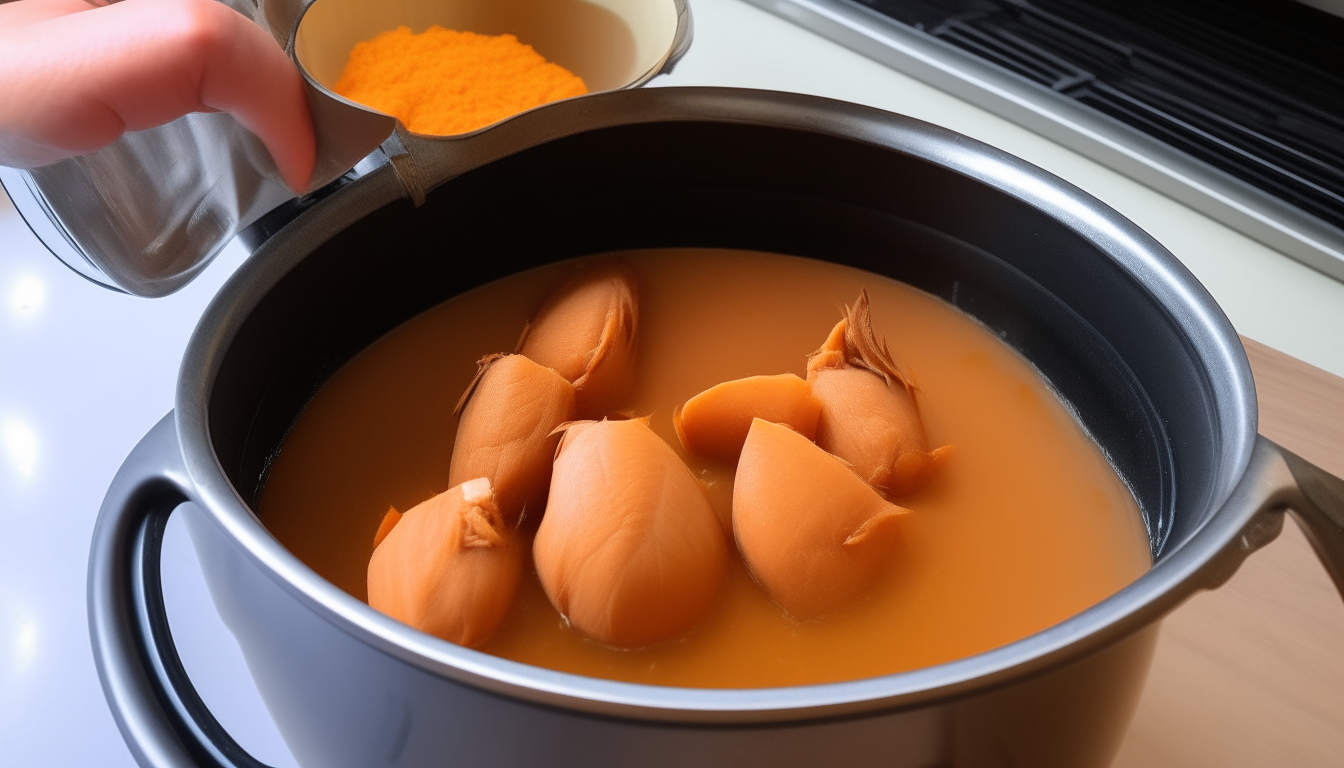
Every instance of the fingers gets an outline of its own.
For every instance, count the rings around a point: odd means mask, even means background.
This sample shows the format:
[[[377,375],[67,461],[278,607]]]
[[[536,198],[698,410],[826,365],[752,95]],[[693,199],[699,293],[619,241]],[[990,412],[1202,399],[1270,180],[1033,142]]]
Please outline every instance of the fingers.
[[[89,10],[99,3],[87,2],[83,0],[21,0],[17,2],[11,2],[0,5],[0,32],[16,29],[21,26],[32,24],[46,19]]]
[[[207,11],[202,19],[190,12],[182,35],[195,44],[185,54],[184,69],[200,65],[198,95],[203,106],[229,113],[261,139],[271,153],[286,183],[298,192],[307,186],[315,161],[315,141],[302,79],[295,67],[269,34],[249,20],[212,0],[195,0],[195,5]],[[191,49],[199,51],[198,58],[193,57]],[[176,6],[179,0],[167,0]]]
[[[212,0],[127,0],[110,6],[47,18],[0,38],[0,152],[27,152],[24,164],[37,164],[88,152],[110,143],[123,133],[158,126],[190,111],[227,111],[259,137],[270,152],[286,184],[298,191],[305,189],[314,165],[315,142],[301,77],[287,57],[264,30],[241,15]]]

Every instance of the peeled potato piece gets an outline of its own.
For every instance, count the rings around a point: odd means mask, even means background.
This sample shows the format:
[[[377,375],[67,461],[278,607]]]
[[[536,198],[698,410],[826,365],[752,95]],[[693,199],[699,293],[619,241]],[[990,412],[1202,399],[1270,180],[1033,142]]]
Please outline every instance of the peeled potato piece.
[[[815,439],[818,446],[848,462],[857,473],[885,495],[898,498],[916,492],[930,480],[951,449],[950,445],[930,452],[915,397],[915,387],[897,366],[885,344],[878,341],[872,328],[868,297],[864,290],[855,304],[847,310],[847,316],[837,324],[822,347],[809,358],[807,380],[822,406]]]
[[[592,418],[608,413],[628,394],[633,382],[638,316],[636,280],[629,267],[619,262],[607,262],[577,275],[549,297],[522,333],[516,352],[556,371],[574,386],[580,416]]]
[[[683,447],[689,452],[727,463],[736,463],[754,418],[787,425],[811,440],[815,435],[821,404],[812,394],[807,383],[793,373],[771,376],[755,376],[719,384],[689,399],[673,413],[673,423]]]
[[[495,355],[482,359],[480,372],[458,406],[461,414],[449,470],[449,485],[455,485],[476,477],[488,477],[494,489],[500,510],[508,524],[515,524],[527,508],[539,511],[543,508],[550,479],[552,459],[560,437],[553,432],[558,426],[575,418],[575,394],[572,386],[554,371],[520,355]]]
[[[568,428],[558,450],[546,513],[534,541],[533,554],[538,576],[553,605],[578,629],[602,643],[623,647],[641,647],[672,638],[696,625],[714,604],[726,581],[730,552],[725,534],[698,481],[675,453],[643,420],[621,421],[579,422]]]
[[[498,628],[510,608],[521,575],[523,555],[514,530],[503,522],[488,478],[477,478],[463,483],[406,511],[374,552],[367,571],[369,606],[423,631],[464,646],[477,647],[486,642]]]
[[[787,427],[756,419],[752,424],[737,467],[733,503],[733,527],[738,546],[756,581],[791,615],[799,619],[815,618],[843,607],[859,597],[892,560],[899,540],[900,518],[909,511],[887,501],[842,462]]]

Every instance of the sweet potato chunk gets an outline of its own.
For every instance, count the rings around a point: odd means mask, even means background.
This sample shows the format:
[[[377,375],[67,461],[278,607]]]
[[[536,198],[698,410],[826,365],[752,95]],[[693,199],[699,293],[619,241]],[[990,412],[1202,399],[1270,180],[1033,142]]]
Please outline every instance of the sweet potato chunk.
[[[379,546],[386,537],[400,521],[403,515],[393,506],[390,506],[380,523],[374,537],[373,544],[375,549]]]
[[[554,370],[574,385],[579,415],[584,418],[598,418],[612,411],[630,391],[633,382],[638,319],[638,301],[635,277],[629,267],[619,262],[607,262],[577,275],[559,289],[546,301],[523,331],[516,352]]]
[[[698,481],[677,455],[641,420],[581,422],[568,426],[557,455],[546,512],[532,548],[537,572],[551,602],[573,626],[600,642],[619,647],[641,647],[667,640],[693,627],[707,614],[725,585],[730,553],[727,538]]]
[[[736,462],[754,418],[787,425],[811,440],[815,435],[821,404],[811,393],[809,385],[793,373],[770,376],[755,376],[722,383],[696,395],[677,408],[673,415],[673,423],[683,447],[689,452],[729,464]]]
[[[409,509],[374,551],[367,570],[369,605],[418,629],[467,647],[479,647],[495,633],[511,606],[522,571],[522,552],[514,529],[504,524],[488,479],[476,477]]]
[[[527,509],[539,513],[544,506],[551,473],[552,459],[560,437],[553,432],[557,427],[575,417],[575,397],[573,387],[553,370],[520,355],[493,355],[481,360],[481,371],[458,405],[461,415],[450,465],[448,482],[453,486],[476,477],[488,477],[494,490],[500,512],[508,524],[514,525]]]
[[[733,504],[733,524],[737,544],[752,574],[776,602],[797,619],[811,619],[837,610],[859,598],[897,553],[901,517],[909,511],[887,501],[842,462],[787,427],[756,419],[752,424],[737,466]]]
[[[913,494],[927,483],[951,450],[950,446],[930,451],[915,395],[917,390],[906,375],[900,371],[885,344],[878,341],[873,330],[866,290],[832,331],[823,346],[809,358],[807,380],[822,406],[815,439],[820,447],[849,463],[857,474],[891,499]]]

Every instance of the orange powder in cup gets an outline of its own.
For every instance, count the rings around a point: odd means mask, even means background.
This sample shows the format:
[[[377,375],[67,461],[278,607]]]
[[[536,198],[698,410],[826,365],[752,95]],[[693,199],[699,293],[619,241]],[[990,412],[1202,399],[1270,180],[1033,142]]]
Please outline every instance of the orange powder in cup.
[[[433,26],[417,35],[404,26],[355,45],[342,75],[334,89],[339,95],[400,119],[412,132],[435,135],[449,135],[472,131],[536,106],[589,92],[582,79],[553,63],[510,34],[496,36],[455,31]]]

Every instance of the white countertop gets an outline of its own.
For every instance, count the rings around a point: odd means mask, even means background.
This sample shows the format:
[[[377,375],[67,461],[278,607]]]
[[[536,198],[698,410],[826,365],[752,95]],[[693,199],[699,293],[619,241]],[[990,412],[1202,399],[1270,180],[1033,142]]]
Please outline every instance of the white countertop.
[[[134,766],[103,700],[89,649],[84,597],[87,550],[97,510],[109,481],[132,446],[170,408],[179,358],[196,320],[215,291],[245,256],[233,245],[192,284],[166,299],[142,300],[108,292],[73,274],[44,250],[4,198],[0,197],[0,764],[29,768],[52,766]],[[1337,374],[1344,375],[1344,286],[1090,160],[981,110],[859,56],[737,0],[693,0],[695,44],[675,73],[658,84],[708,84],[791,90],[869,104],[943,125],[1021,156],[1080,186],[1138,223],[1176,254],[1210,290],[1240,332]],[[164,581],[175,638],[192,679],[221,722],[255,756],[274,767],[294,764],[259,699],[234,641],[214,611],[184,529],[174,522],[165,543]]]

